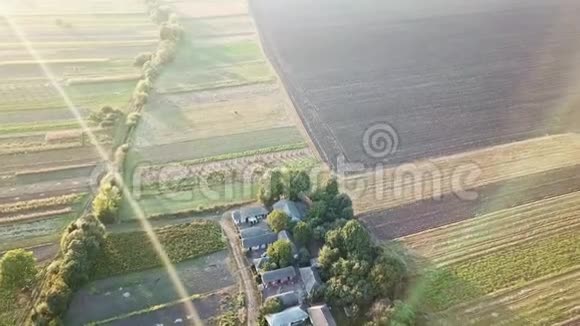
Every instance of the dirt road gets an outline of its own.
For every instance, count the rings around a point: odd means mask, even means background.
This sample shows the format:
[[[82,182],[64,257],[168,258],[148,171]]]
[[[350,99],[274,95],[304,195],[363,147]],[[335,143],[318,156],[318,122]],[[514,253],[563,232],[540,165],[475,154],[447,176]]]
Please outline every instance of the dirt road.
[[[239,276],[242,282],[246,296],[247,320],[247,326],[258,326],[258,312],[260,305],[260,301],[249,266],[247,264],[240,246],[238,236],[230,220],[225,213],[220,223],[228,239],[230,250],[239,271]]]

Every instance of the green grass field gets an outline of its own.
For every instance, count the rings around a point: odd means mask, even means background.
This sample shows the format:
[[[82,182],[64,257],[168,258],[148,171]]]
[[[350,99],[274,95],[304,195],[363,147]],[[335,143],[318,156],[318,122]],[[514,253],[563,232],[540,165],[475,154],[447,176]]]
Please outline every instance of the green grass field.
[[[141,208],[144,212],[146,216],[151,216],[178,213],[176,212],[211,208],[209,207],[219,206],[231,203],[244,202],[257,198],[257,185],[253,184],[244,184],[240,182],[236,182],[225,185],[214,185],[204,190],[199,187],[189,190],[144,197],[138,201]],[[121,220],[129,220],[137,218],[127,203],[122,203],[120,211],[120,216]]]
[[[161,92],[179,92],[231,86],[275,80],[273,75],[261,52],[259,45],[255,40],[248,39],[244,40],[235,40],[229,43],[213,44],[200,44],[186,41],[179,50],[175,61],[165,69],[157,82],[157,86]]]

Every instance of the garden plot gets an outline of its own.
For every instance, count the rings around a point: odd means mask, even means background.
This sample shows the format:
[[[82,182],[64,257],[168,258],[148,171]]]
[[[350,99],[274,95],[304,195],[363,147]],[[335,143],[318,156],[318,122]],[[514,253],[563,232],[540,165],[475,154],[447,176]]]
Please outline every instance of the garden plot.
[[[187,323],[191,321],[193,317],[189,315],[182,299],[177,302],[158,306],[143,310],[130,313],[128,315],[116,317],[111,320],[98,322],[97,325],[133,325],[137,326],[144,325],[176,324]],[[234,310],[237,313],[234,298],[237,292],[237,286],[232,286],[209,294],[201,295],[196,295],[189,299],[192,303],[200,319],[206,324],[210,324],[215,317]]]
[[[361,214],[359,218],[379,240],[385,241],[465,220],[470,219],[500,210],[507,209],[521,205],[532,204],[536,201],[556,197],[570,193],[580,191],[580,165],[558,169],[506,180],[473,189],[477,195],[476,200],[464,200],[453,194],[446,194],[439,200],[427,199],[409,204],[384,210]]]
[[[70,306],[65,320],[66,324],[77,325],[103,320],[148,308],[157,305],[172,302],[180,299],[175,290],[164,268],[158,268],[119,276],[93,282],[75,294],[73,301]],[[196,259],[182,262],[175,265],[179,278],[185,286],[187,291],[190,295],[207,293],[235,285],[235,280],[229,270],[229,259],[226,251],[221,251],[216,253]],[[83,310],[83,314],[74,313]]]
[[[48,83],[20,83],[0,84],[0,93],[3,99],[0,105],[0,111],[13,111],[28,110],[51,109],[62,109],[67,107],[57,90]],[[83,84],[64,86],[64,90],[76,107],[83,108],[97,109],[104,105],[109,105],[115,107],[124,107],[128,102],[132,93],[135,82],[119,81],[118,82]]]
[[[284,82],[314,143],[327,163],[336,169],[336,158],[343,153],[348,161],[365,163],[368,167],[384,160],[366,155],[362,142],[365,129],[377,122],[387,122],[397,130],[400,147],[388,157],[388,164],[397,164],[430,157],[442,156],[572,130],[579,118],[577,104],[580,43],[580,22],[574,15],[580,8],[580,2],[560,0],[547,3],[543,0],[519,1],[466,2],[447,0],[437,3],[416,0],[399,2],[373,0],[353,1],[259,0],[250,2],[267,53]]]

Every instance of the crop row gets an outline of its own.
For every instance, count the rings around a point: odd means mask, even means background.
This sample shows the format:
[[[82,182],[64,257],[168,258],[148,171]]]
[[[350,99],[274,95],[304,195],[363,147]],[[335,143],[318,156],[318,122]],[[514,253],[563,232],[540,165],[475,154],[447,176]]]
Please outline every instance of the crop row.
[[[580,136],[573,134],[564,134],[533,139],[450,156],[441,157],[386,169],[382,173],[374,172],[370,174],[348,178],[343,181],[351,189],[355,189],[348,192],[353,199],[356,212],[366,212],[394,207],[406,204],[459,190],[467,190],[502,181],[508,179],[551,170],[576,164],[575,158],[580,154]],[[477,177],[472,183],[458,185],[458,181],[464,180],[468,174]],[[355,188],[351,186],[355,184],[361,185]]]
[[[173,264],[185,260],[201,256],[221,250],[225,247],[220,227],[217,223],[208,221],[200,221],[188,224],[174,225],[155,230],[162,248],[154,248],[147,233],[143,231],[124,233],[114,233],[108,235],[103,249],[97,258],[95,274],[95,278],[105,278],[110,276],[143,270],[163,265],[156,250],[163,249]]]
[[[502,210],[476,218],[401,238],[406,247],[429,259],[430,262],[439,266],[450,264],[472,258],[537,238],[544,237],[558,233],[580,229],[580,192],[555,197],[508,209]]]
[[[526,284],[497,292],[452,308],[438,315],[435,324],[440,325],[459,324],[463,321],[469,320],[471,325],[521,325],[525,324],[540,325],[551,325],[577,317],[577,310],[580,303],[580,277],[580,264],[569,270],[535,280]]]
[[[26,201],[22,201],[0,205],[0,215],[20,213],[20,212],[27,211],[52,208],[52,207],[59,206],[71,205],[81,200],[86,194],[69,194],[60,196]]]
[[[451,265],[426,271],[422,279],[419,283],[426,309],[433,311],[440,311],[455,305],[499,290],[531,281],[535,279],[573,267],[580,264],[580,239],[577,232],[571,231],[545,238],[536,239],[489,254]]]

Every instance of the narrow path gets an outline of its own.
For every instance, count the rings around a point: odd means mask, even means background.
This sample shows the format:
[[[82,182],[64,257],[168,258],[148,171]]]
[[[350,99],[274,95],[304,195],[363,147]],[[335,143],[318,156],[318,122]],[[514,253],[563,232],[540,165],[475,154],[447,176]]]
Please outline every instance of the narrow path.
[[[229,246],[235,262],[246,296],[247,320],[247,326],[258,326],[258,313],[260,305],[260,301],[250,268],[247,264],[240,246],[238,235],[230,219],[228,218],[226,213],[220,221],[222,228],[228,239]]]

